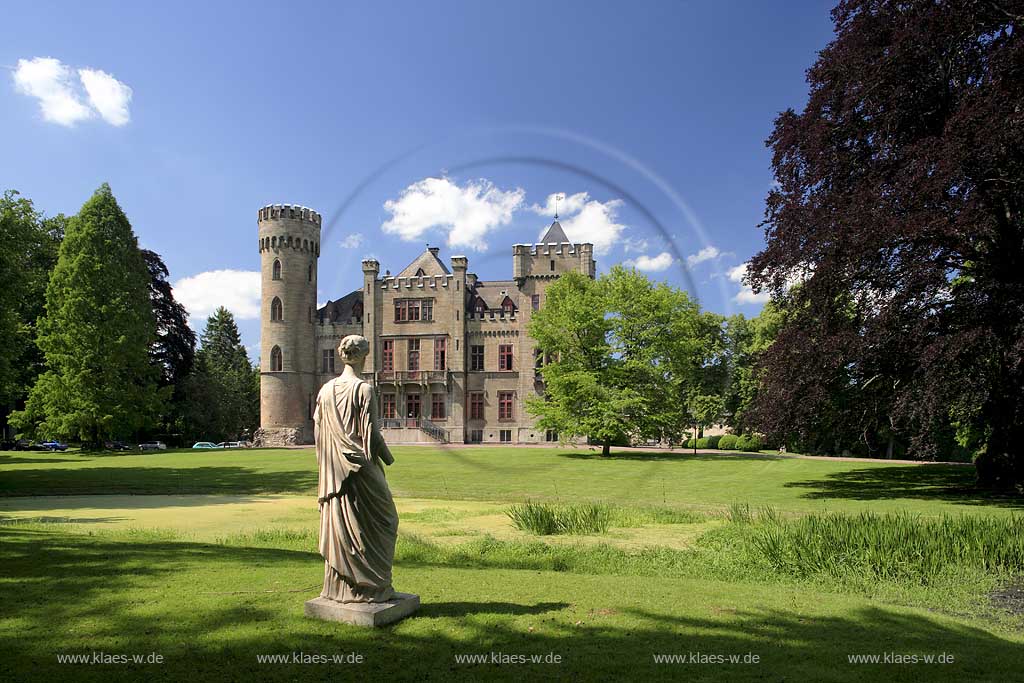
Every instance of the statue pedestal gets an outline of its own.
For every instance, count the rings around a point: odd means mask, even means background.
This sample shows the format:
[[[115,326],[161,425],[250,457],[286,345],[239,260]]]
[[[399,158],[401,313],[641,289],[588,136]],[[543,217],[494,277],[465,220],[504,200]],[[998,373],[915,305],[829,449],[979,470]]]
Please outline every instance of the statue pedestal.
[[[305,602],[305,616],[328,621],[336,621],[361,626],[376,627],[393,623],[412,614],[420,607],[419,595],[396,592],[395,597],[390,601],[379,603],[341,603],[319,597]]]

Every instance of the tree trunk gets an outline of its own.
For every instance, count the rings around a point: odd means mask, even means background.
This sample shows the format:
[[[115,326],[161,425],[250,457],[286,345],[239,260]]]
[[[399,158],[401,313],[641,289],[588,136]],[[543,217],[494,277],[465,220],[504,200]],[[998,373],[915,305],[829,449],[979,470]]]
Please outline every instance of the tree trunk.
[[[610,439],[606,439],[603,443],[602,452],[602,456],[610,456]]]
[[[991,432],[983,452],[975,460],[979,487],[1007,491],[1019,489],[1024,482],[1024,453],[1020,453],[1024,445],[1024,422],[1020,418],[1024,410],[1021,395],[1024,391],[1024,383],[1021,372],[1007,369],[1003,373],[1003,381],[999,383],[988,399],[985,412]]]

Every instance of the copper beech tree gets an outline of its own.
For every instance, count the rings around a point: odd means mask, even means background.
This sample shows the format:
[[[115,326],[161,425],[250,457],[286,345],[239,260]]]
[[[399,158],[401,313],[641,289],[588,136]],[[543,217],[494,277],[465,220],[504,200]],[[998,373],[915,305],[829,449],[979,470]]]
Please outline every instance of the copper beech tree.
[[[808,72],[809,98],[802,112],[783,111],[769,139],[776,183],[767,200],[765,227],[767,246],[750,263],[749,281],[785,307],[788,321],[762,357],[756,421],[768,433],[822,450],[857,449],[881,455],[903,448],[914,457],[944,457],[957,447],[973,451],[981,485],[1012,490],[1024,481],[1024,77],[1023,2],[1010,0],[845,0],[832,11],[836,35]]]

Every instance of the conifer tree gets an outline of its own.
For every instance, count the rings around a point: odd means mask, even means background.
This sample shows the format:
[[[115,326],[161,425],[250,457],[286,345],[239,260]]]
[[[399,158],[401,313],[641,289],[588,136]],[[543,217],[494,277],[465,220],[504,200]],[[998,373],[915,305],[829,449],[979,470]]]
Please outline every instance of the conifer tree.
[[[25,410],[12,414],[11,420],[22,432],[44,437],[77,439],[88,445],[98,445],[106,438],[132,435],[150,425],[159,407],[154,366],[150,363],[149,352],[156,332],[149,295],[150,276],[130,224],[107,184],[103,184],[68,224],[46,292],[46,311],[39,321],[37,342],[44,355],[47,369],[33,385]]]

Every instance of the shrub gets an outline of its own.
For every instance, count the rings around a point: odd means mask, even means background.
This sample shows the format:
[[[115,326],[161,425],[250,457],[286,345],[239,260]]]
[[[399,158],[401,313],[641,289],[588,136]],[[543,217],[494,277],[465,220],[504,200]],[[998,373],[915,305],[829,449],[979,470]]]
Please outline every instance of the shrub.
[[[684,447],[690,449],[695,448],[696,440],[692,438],[690,438],[685,441]]]
[[[717,447],[722,450],[735,450],[737,447],[737,443],[738,437],[733,434],[726,434],[721,437]]]
[[[762,439],[756,435],[752,435],[744,434],[739,437],[735,446],[737,450],[748,452],[755,452],[760,451],[763,447]]]
[[[719,435],[707,437],[708,444],[707,448],[715,449],[719,448],[720,441],[722,437]]]
[[[703,437],[696,440],[696,447],[700,449],[705,449],[709,448],[709,437]]]
[[[593,534],[606,532],[611,524],[613,509],[607,505],[593,504],[579,504],[560,506],[528,502],[512,506],[507,510],[507,514],[517,528],[523,531],[529,531],[539,535],[566,534]]]

